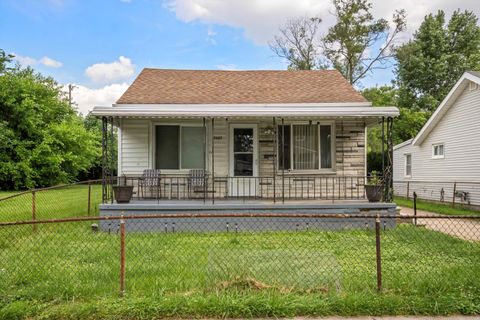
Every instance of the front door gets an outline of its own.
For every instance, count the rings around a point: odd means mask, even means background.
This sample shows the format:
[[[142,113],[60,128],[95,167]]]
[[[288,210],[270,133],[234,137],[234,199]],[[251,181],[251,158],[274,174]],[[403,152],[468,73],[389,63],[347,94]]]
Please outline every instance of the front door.
[[[257,125],[253,124],[232,124],[230,127],[230,164],[229,195],[233,197],[255,197],[257,194],[258,177]]]

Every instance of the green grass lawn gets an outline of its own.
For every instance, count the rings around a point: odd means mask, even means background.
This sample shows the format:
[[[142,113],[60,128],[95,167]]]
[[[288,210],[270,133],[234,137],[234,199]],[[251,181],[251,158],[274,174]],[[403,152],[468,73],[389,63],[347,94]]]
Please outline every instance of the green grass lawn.
[[[444,204],[431,202],[419,199],[417,199],[417,209],[434,213],[449,215],[480,215],[480,211],[475,210],[466,208],[459,205],[452,207],[451,204]],[[394,201],[397,205],[405,207],[413,208],[413,199],[408,199],[401,197],[395,197]]]
[[[0,199],[4,197],[10,196],[10,195],[18,193],[17,191],[0,191]]]
[[[88,211],[88,185],[74,185],[56,189],[40,191],[36,192],[35,199],[36,219],[45,219],[86,216]],[[4,200],[0,200],[0,221],[32,220],[32,193],[27,193],[16,197]],[[98,215],[98,205],[101,201],[101,185],[92,185],[91,190],[91,200],[90,215]],[[8,192],[2,191],[0,194],[0,199],[19,192]]]
[[[0,319],[91,319],[95,318],[150,319],[160,317],[270,317],[344,315],[425,314],[480,314],[480,243],[464,241],[441,233],[409,225],[402,225],[382,231],[383,293],[376,293],[375,239],[373,230],[231,233],[128,233],[126,252],[126,296],[119,299],[119,239],[117,222],[111,222],[111,232],[92,233],[90,222],[39,225],[33,234],[31,225],[0,227]],[[83,216],[87,214],[87,186],[77,186],[62,189],[38,192],[36,196],[37,219]],[[0,221],[31,219],[31,193],[0,202]],[[97,215],[101,195],[101,186],[93,186],[91,215]]]
[[[160,317],[273,317],[336,315],[430,314],[480,314],[480,243],[461,240],[441,233],[410,225],[403,225],[382,231],[382,254],[384,292],[376,293],[375,237],[371,230],[234,233],[128,233],[126,240],[126,296],[119,299],[119,236],[115,231],[92,233],[89,223],[80,223],[39,225],[36,233],[32,233],[32,226],[0,227],[0,319],[30,318],[47,319],[91,319],[95,318],[150,319]]]

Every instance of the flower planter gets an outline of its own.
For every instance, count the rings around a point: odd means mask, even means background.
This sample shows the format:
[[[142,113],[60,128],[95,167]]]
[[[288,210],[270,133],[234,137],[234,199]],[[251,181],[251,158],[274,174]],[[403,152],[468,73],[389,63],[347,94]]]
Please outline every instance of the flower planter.
[[[114,193],[115,199],[117,203],[129,203],[132,197],[133,191],[133,186],[113,186]]]
[[[378,202],[382,199],[383,193],[384,190],[382,185],[365,185],[366,196],[369,202]]]

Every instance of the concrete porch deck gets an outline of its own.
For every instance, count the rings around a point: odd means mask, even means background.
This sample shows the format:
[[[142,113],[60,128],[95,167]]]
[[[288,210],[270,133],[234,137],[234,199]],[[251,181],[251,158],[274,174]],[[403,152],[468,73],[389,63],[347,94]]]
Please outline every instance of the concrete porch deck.
[[[216,200],[214,205],[211,200],[182,200],[136,200],[126,204],[100,204],[100,216],[164,215],[168,217],[146,218],[127,220],[126,225],[128,231],[146,232],[154,231],[163,232],[219,232],[293,230],[328,229],[374,228],[374,218],[348,218],[328,217],[320,218],[302,217],[301,214],[336,214],[357,215],[372,214],[395,215],[396,205],[392,203],[370,203],[366,201],[343,200],[338,202],[313,200],[290,200],[284,203],[274,203],[270,200]],[[222,214],[229,215],[222,217],[198,217],[192,218],[180,217],[185,214],[210,214],[215,215]],[[383,219],[382,225],[386,227],[395,227],[395,219]],[[111,230],[113,222],[102,221],[101,228]],[[284,217],[274,217],[256,216],[254,215],[268,214],[287,215]],[[234,216],[246,214],[251,215],[247,217]],[[178,213],[179,217],[171,217]]]

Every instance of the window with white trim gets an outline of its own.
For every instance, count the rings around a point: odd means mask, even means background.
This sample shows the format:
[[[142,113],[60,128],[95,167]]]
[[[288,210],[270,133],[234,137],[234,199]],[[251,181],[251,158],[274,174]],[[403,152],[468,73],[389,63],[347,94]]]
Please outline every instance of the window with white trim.
[[[163,125],[155,125],[155,169],[197,169],[204,168],[205,136],[204,126]]]
[[[410,154],[406,154],[404,155],[405,159],[405,176],[407,177],[411,177],[412,175],[412,155]]]
[[[444,158],[444,144],[433,144],[432,147],[432,158]]]
[[[333,161],[332,156],[332,124],[288,124],[278,126],[278,168],[288,170],[308,170],[331,169]],[[284,134],[284,139],[283,144],[284,148],[282,148],[282,138]]]

